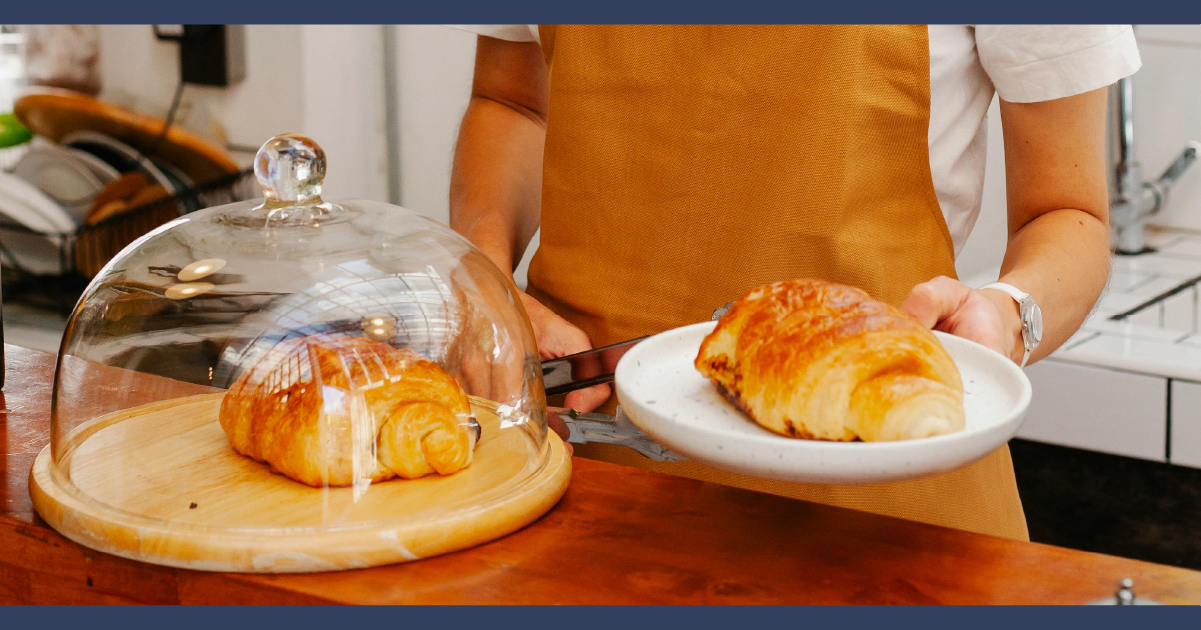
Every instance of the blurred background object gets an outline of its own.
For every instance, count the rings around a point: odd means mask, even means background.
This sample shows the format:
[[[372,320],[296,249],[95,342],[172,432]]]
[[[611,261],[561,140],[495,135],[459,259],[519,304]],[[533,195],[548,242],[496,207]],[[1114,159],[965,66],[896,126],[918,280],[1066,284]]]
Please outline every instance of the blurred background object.
[[[163,117],[141,113],[95,97],[102,87],[98,27],[5,27],[0,32],[0,260],[12,341],[45,350],[55,351],[68,313],[91,277],[123,247],[159,226],[192,211],[245,198],[254,193],[247,170],[229,155],[220,123],[203,108],[183,107],[184,82],[177,82]],[[182,128],[178,123],[197,111],[207,139]]]
[[[165,120],[135,112],[82,93],[64,90],[32,88],[15,102],[13,111],[23,125],[35,134],[55,142],[68,142],[67,137],[79,132],[98,133],[122,142],[151,158],[159,158],[177,167],[196,183],[207,182],[237,171],[238,167],[223,147],[213,145],[192,133],[173,124],[177,105],[170,109]]]
[[[99,25],[29,25],[21,28],[25,38],[25,71],[29,84],[64,88],[92,95],[101,91]]]
[[[11,113],[13,105],[21,89],[26,85],[24,59],[24,48],[25,36],[16,25],[0,25],[0,170],[9,172],[25,151],[27,142],[33,137],[16,119]]]
[[[14,102],[20,89],[25,85],[24,48],[25,37],[18,27],[10,25],[0,25],[0,113],[10,113]]]

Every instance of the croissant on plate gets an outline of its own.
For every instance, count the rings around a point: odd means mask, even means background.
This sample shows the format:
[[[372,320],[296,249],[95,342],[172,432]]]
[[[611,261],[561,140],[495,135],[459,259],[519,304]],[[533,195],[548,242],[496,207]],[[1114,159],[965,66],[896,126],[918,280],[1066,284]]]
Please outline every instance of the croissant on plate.
[[[837,441],[882,441],[912,439],[956,432],[964,428],[963,384],[954,362],[929,329],[894,307],[875,300],[859,289],[820,280],[797,280],[773,283],[753,290],[734,303],[703,342],[694,364],[727,398],[761,426],[786,436]]]
[[[251,366],[244,370],[223,398],[218,419],[236,452],[269,464],[273,470],[313,487],[353,485],[357,480],[384,481],[397,476],[410,480],[431,474],[449,475],[470,466],[479,428],[472,415],[468,399],[455,379],[434,363],[411,351],[363,338],[337,334],[318,334],[286,340],[274,346]]]

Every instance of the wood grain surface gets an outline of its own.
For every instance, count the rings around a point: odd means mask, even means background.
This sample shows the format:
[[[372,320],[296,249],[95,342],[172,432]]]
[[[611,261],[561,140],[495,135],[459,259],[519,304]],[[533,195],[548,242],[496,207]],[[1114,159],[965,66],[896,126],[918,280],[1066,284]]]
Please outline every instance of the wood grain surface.
[[[474,548],[416,562],[353,571],[288,575],[223,574],[160,567],[91,551],[61,537],[34,515],[26,483],[34,458],[48,440],[53,356],[7,346],[6,418],[0,426],[0,550],[0,602],[17,603],[641,603],[943,603],[1080,604],[1111,596],[1122,577],[1134,579],[1139,596],[1167,603],[1201,603],[1201,573],[1115,557],[967,533],[580,459],[574,460],[572,482],[559,505],[538,521],[511,535]]]
[[[49,448],[36,459],[30,483],[37,512],[55,529],[72,540],[123,557],[177,567],[240,572],[305,572],[361,568],[414,560],[465,548],[511,533],[541,516],[561,498],[570,477],[570,457],[557,435],[550,433],[544,449],[520,424],[503,429],[492,404],[472,405],[483,433],[470,466],[448,477],[434,475],[412,480],[400,479],[357,487],[316,489],[271,472],[267,466],[234,452],[217,419],[224,393],[207,393],[156,402],[101,416],[77,428],[66,437],[57,472],[51,469]]]

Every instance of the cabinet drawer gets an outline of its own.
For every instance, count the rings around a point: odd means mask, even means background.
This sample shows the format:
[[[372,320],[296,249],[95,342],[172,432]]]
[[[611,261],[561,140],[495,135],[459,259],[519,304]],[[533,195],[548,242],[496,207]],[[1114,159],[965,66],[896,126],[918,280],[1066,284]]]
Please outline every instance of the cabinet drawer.
[[[1171,463],[1201,468],[1201,384],[1184,381],[1172,380],[1172,387],[1171,400]]]
[[[1029,415],[1017,435],[1022,438],[1109,453],[1165,462],[1167,397],[1167,379],[1061,362],[1049,359],[1027,368],[1026,372],[1032,383],[1033,395]]]

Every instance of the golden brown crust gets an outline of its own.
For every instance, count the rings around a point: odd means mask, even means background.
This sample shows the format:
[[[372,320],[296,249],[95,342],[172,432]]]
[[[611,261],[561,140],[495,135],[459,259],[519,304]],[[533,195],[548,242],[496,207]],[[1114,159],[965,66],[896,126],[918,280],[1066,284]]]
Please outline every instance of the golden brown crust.
[[[955,364],[931,332],[913,318],[855,288],[819,280],[794,280],[763,286],[749,292],[733,305],[702,343],[695,364],[731,401],[759,424],[782,435],[839,441],[907,439],[957,431],[964,427],[962,384]]]
[[[333,334],[321,334],[286,340],[273,347],[253,365],[244,370],[222,401],[218,420],[236,450],[297,481],[313,486],[346,486],[367,481],[383,481],[398,475],[409,479],[431,474],[450,474],[470,465],[476,434],[470,423],[470,404],[456,381],[436,364],[410,351],[364,338]]]

